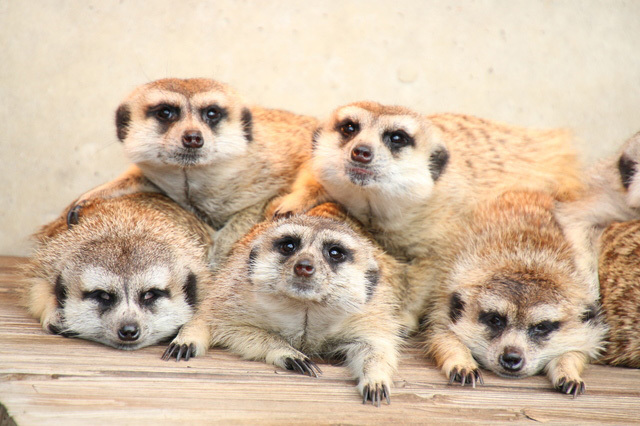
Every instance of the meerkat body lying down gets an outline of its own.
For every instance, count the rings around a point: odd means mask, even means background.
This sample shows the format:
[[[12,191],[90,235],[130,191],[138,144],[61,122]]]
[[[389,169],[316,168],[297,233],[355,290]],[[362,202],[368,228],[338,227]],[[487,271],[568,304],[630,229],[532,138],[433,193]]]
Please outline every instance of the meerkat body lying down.
[[[139,193],[106,200],[95,199],[85,204],[81,218],[75,226],[68,228],[64,216],[45,226],[36,234],[37,248],[27,267],[29,285],[26,303],[31,314],[39,319],[45,331],[96,341],[116,348],[131,350],[154,344],[175,334],[192,316],[200,295],[200,288],[211,279],[208,262],[212,231],[194,215],[160,194]]]
[[[640,220],[612,224],[604,232],[600,240],[599,272],[600,282],[601,301],[604,317],[610,328],[607,338],[607,344],[605,354],[599,361],[613,365],[640,368],[640,313],[638,309],[640,302]]]
[[[396,269],[398,265],[368,238],[359,233],[357,225],[352,226],[335,204],[324,204],[303,215],[260,224],[235,245],[225,265],[220,272],[193,320],[186,324],[164,354],[163,359],[174,357],[178,359],[204,354],[209,346],[223,346],[247,359],[263,361],[283,368],[314,376],[321,372],[309,357],[344,357],[346,365],[358,382],[358,388],[365,402],[369,400],[378,405],[383,398],[389,399],[392,376],[396,367],[401,335],[406,328],[406,321],[403,317],[400,296],[406,290]]]
[[[117,135],[129,160],[134,164],[121,176],[84,194],[70,211],[69,222],[74,223],[81,212],[82,203],[93,198],[106,198],[136,192],[162,192],[218,231],[215,235],[215,257],[222,260],[233,243],[263,218],[263,209],[270,199],[287,191],[296,176],[299,166],[310,157],[312,131],[318,126],[314,118],[294,114],[286,111],[250,106],[228,85],[209,79],[179,79],[171,78],[151,82],[136,88],[122,103],[116,111]]]
[[[575,266],[569,245],[553,215],[554,199],[546,194],[520,191],[507,193],[478,207],[469,226],[468,235],[458,241],[460,251],[449,261],[450,273],[436,293],[429,319],[429,328],[426,337],[428,351],[451,382],[458,381],[474,385],[480,378],[479,365],[503,377],[520,378],[545,372],[556,389],[575,396],[584,392],[585,388],[581,373],[585,365],[599,354],[607,327],[598,315],[598,305],[588,291],[588,281]]]

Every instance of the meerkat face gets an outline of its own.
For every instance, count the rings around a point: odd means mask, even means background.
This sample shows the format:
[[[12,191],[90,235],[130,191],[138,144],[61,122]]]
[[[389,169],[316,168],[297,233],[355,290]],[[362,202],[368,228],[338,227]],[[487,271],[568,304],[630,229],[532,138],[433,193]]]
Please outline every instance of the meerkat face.
[[[278,301],[292,301],[334,307],[342,306],[347,310],[357,311],[366,303],[373,293],[377,284],[379,269],[375,259],[371,243],[356,234],[345,225],[328,219],[302,216],[279,220],[259,238],[253,243],[248,262],[250,280],[258,296]]]
[[[57,278],[54,291],[63,317],[63,330],[58,330],[64,334],[95,341],[120,349],[132,350],[154,344],[175,334],[179,328],[191,318],[196,301],[197,275],[185,268],[163,261],[155,263],[151,261],[141,263],[135,267],[130,267],[135,262],[120,258],[118,262],[90,261],[80,264],[76,262],[68,263],[74,266],[61,270]],[[103,253],[110,248],[110,243],[94,245],[94,253]],[[136,252],[128,252],[125,256],[136,257]],[[106,250],[97,250],[101,246]]]
[[[603,326],[596,317],[598,311],[597,306],[571,300],[560,292],[555,290],[556,286],[539,281],[500,277],[491,279],[483,285],[475,288],[462,288],[450,294],[449,305],[450,328],[470,350],[472,354],[481,366],[503,377],[520,378],[540,373],[551,360],[571,351],[578,351],[593,354],[603,334]]]
[[[363,102],[344,106],[335,111],[332,117],[314,136],[313,166],[317,175],[331,195],[346,202],[356,193],[365,193],[378,196],[387,201],[397,199],[424,200],[430,196],[434,183],[443,172],[448,161],[448,152],[431,131],[426,119],[405,108],[385,106],[371,102]]]
[[[626,191],[626,197],[628,205],[634,208],[640,208],[640,176],[638,164],[640,160],[640,131],[625,143],[617,164],[620,175],[620,180],[622,185]]]
[[[117,136],[124,145],[127,154],[132,162],[183,167],[206,165],[244,155],[252,138],[252,114],[239,97],[230,87],[216,81],[205,79],[165,79],[149,83],[136,89],[120,106],[116,113]]]

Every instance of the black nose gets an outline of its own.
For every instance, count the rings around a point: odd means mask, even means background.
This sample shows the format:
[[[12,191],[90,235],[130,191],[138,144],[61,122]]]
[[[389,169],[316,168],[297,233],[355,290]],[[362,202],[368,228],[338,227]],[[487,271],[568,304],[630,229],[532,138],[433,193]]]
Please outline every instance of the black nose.
[[[301,260],[295,264],[294,269],[296,275],[303,277],[308,277],[312,276],[315,270],[315,269],[312,263],[308,260]]]
[[[373,153],[370,147],[365,145],[358,145],[352,149],[351,156],[352,160],[365,164],[367,164],[371,162],[373,158]]]
[[[197,130],[189,130],[184,133],[182,139],[183,146],[187,148],[199,148],[203,146],[203,140],[202,133]]]
[[[122,328],[118,330],[118,335],[121,340],[126,341],[134,341],[138,339],[140,334],[140,331],[137,324],[125,324]]]
[[[520,349],[513,347],[507,347],[502,354],[499,359],[500,365],[506,370],[514,372],[519,371],[524,365],[523,353]]]

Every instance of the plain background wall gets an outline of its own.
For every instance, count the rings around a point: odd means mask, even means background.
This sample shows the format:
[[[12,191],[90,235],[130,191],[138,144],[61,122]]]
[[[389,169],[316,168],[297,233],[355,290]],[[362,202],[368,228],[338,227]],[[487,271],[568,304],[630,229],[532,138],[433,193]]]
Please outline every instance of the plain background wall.
[[[640,0],[519,0],[451,1],[424,0],[254,1],[174,1],[0,0],[0,255],[26,255],[29,251],[28,237],[40,225],[55,218],[67,204],[83,192],[118,175],[127,165],[114,133],[114,112],[122,98],[137,85],[163,77],[211,77],[230,83],[250,102],[323,117],[340,104],[365,99],[408,106],[425,113],[450,111],[473,114],[518,125],[541,127],[566,127],[574,130],[580,151],[587,162],[611,153],[640,127]]]

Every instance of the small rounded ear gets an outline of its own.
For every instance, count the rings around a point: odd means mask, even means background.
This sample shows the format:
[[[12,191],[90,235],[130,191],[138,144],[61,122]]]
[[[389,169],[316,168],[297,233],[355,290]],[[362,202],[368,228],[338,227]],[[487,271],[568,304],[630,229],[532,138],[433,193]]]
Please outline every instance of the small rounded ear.
[[[129,106],[125,104],[121,104],[117,109],[115,119],[117,135],[118,138],[122,143],[127,136],[131,119],[131,112]]]
[[[628,189],[632,182],[637,166],[637,162],[627,157],[626,154],[622,154],[618,162],[618,169],[620,174],[621,182],[624,188]]]
[[[445,169],[449,161],[449,153],[447,149],[443,146],[439,146],[431,153],[429,161],[429,168],[432,178],[434,182],[441,176]]]
[[[249,142],[253,141],[252,115],[251,111],[247,108],[243,108],[242,113],[241,120],[246,140]]]
[[[316,146],[317,148],[318,140],[322,132],[322,127],[317,127],[313,133],[312,138],[312,150],[315,150]]]

